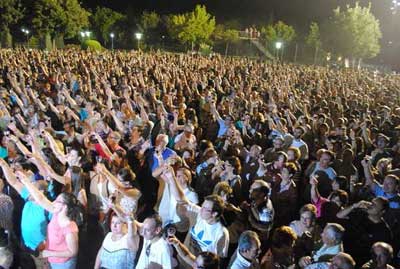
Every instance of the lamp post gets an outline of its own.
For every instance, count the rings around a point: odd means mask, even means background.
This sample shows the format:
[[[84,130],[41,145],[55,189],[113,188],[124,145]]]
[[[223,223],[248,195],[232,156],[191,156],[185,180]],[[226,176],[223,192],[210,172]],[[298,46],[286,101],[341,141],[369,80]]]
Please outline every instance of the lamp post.
[[[28,29],[22,28],[21,27],[21,31],[26,35],[26,42],[28,49],[29,47],[29,35],[30,31]]]
[[[114,50],[114,37],[115,37],[114,33],[110,33],[111,43],[111,50]]]
[[[283,44],[283,43],[279,41],[275,43],[276,52],[276,56],[279,62],[279,50],[282,48]]]
[[[140,41],[142,38],[143,34],[139,32],[138,32],[134,34],[136,35],[135,36],[137,40],[137,45],[139,51],[140,49]]]

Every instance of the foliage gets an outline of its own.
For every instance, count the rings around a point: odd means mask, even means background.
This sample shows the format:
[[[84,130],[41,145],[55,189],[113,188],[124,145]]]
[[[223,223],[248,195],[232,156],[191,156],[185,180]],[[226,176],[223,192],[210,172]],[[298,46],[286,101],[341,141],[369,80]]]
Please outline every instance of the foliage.
[[[367,7],[361,7],[357,2],[354,7],[347,6],[343,12],[339,7],[334,10],[334,15],[324,26],[323,44],[326,50],[349,57],[360,58],[371,58],[376,56],[380,51],[380,46],[379,41],[382,37],[379,22],[371,12],[371,4]]]
[[[80,30],[88,25],[88,18],[90,13],[80,6],[79,2],[76,0],[38,0],[34,2],[32,24],[36,32],[40,35],[48,33],[53,37],[60,34],[62,37],[71,38],[77,35]]]
[[[6,29],[0,32],[0,47],[9,48],[13,47],[12,46],[12,37],[9,30],[7,29]]]
[[[173,39],[176,39],[183,44],[195,44],[206,43],[210,41],[209,39],[215,28],[215,18],[211,14],[207,13],[205,6],[197,5],[195,8],[195,10],[189,13],[183,14],[172,15],[167,18],[167,28],[168,32]]]
[[[155,12],[150,12],[144,11],[141,16],[140,21],[140,26],[144,32],[148,30],[157,28],[161,20],[160,16]]]
[[[124,19],[126,19],[124,15],[111,9],[104,7],[97,7],[95,13],[91,16],[91,20],[92,26],[98,37],[105,43],[109,42],[110,37],[109,35],[115,25],[115,24]]]
[[[1,0],[0,3],[0,30],[4,31],[4,30],[8,29],[10,25],[17,23],[23,16],[23,9],[20,1],[18,0]]]
[[[262,29],[261,31],[269,44],[272,46],[278,41],[285,43],[283,44],[288,44],[289,42],[293,40],[296,35],[294,28],[292,26],[288,25],[281,21],[279,21],[273,25],[269,25],[263,28]]]
[[[308,34],[305,41],[306,41],[306,44],[313,48],[320,48],[321,46],[321,38],[320,33],[319,26],[316,22],[312,22],[310,25],[309,33]]]
[[[227,29],[225,25],[220,24],[218,25],[217,25],[213,34],[213,38],[217,41],[221,41],[227,43],[234,43],[239,41],[239,31],[234,29]]]
[[[96,40],[89,39],[85,40],[82,44],[82,49],[88,49],[98,51],[102,50],[103,48],[99,42]]]
[[[199,46],[199,52],[201,55],[208,56],[213,52],[212,48],[213,47],[205,43],[201,43]]]

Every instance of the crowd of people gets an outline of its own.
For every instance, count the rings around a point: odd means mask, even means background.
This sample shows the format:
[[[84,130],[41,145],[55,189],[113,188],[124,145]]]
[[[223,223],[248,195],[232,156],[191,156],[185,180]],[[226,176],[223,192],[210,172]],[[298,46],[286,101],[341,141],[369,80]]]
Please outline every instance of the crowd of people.
[[[226,268],[382,269],[399,268],[400,250],[400,76],[376,74],[367,71],[273,63],[255,59],[161,53],[80,51],[75,49],[47,51],[19,49],[11,50],[2,49],[0,53],[0,191],[0,268],[93,268],[97,269],[132,268],[142,269],[175,268],[221,269]]]

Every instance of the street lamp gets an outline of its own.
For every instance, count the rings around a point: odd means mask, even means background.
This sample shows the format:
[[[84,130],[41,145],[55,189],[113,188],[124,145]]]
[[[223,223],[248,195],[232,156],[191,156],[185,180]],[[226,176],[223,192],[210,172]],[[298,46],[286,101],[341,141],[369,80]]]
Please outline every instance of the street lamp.
[[[114,33],[110,33],[111,43],[111,48],[113,51],[114,47],[114,41],[113,41],[115,36]]]
[[[137,40],[137,45],[139,51],[140,48],[140,41],[142,38],[143,34],[139,32],[138,32],[134,34],[136,35],[135,36]]]
[[[276,52],[276,56],[278,59],[279,61],[279,51],[282,47],[283,45],[283,43],[279,41],[275,43]]]
[[[27,46],[29,49],[29,35],[30,31],[28,29],[22,28],[21,27],[21,31],[26,35],[26,40]]]

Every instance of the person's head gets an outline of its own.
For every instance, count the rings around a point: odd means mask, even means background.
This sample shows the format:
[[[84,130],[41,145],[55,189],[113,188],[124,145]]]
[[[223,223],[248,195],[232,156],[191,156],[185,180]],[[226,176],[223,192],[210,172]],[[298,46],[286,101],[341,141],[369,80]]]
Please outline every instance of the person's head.
[[[304,135],[305,131],[303,127],[299,126],[295,128],[293,132],[294,138],[297,139],[302,139],[300,138]]]
[[[288,161],[291,162],[295,162],[299,160],[301,156],[301,153],[299,149],[294,147],[289,147],[287,151]]]
[[[111,219],[111,223],[110,225],[111,231],[112,233],[117,235],[118,234],[123,234],[125,231],[125,224],[122,219],[118,217],[118,216],[114,214]]]
[[[233,117],[230,115],[228,114],[224,116],[224,121],[225,125],[229,127],[229,126],[233,125],[234,121]]]
[[[286,153],[282,151],[278,151],[276,154],[276,157],[274,161],[275,168],[282,168],[285,163],[287,162],[288,158]]]
[[[330,164],[334,159],[334,153],[328,150],[323,150],[321,153],[319,160],[320,167],[323,169],[324,169],[328,168]]]
[[[389,264],[393,257],[393,249],[391,245],[384,242],[378,242],[374,243],[371,249],[372,260],[373,262],[376,266],[376,268],[386,268],[386,265]]]
[[[329,265],[329,269],[354,269],[355,265],[356,264],[354,260],[350,255],[346,253],[340,252],[335,256],[333,257],[331,262]]]
[[[186,187],[190,185],[192,180],[192,175],[189,169],[183,167],[179,169],[178,168],[176,175],[177,180],[179,184],[183,187]]]
[[[236,175],[241,173],[241,163],[238,157],[229,157],[225,162],[224,166],[226,171],[233,174],[237,174]]]
[[[216,221],[220,218],[223,213],[224,209],[224,203],[223,199],[219,196],[214,194],[212,195],[206,196],[201,208],[200,213],[200,217],[210,223],[212,223]]]
[[[253,231],[245,231],[240,235],[238,243],[238,248],[239,252],[242,256],[248,260],[252,261],[256,259],[260,253],[260,249],[261,243],[257,234]]]
[[[249,199],[257,203],[261,203],[269,199],[270,187],[268,183],[263,180],[255,180],[250,187],[249,192],[250,192]]]
[[[64,192],[60,194],[59,194],[56,199],[53,203],[55,208],[55,213],[58,213],[63,214],[69,218],[71,220],[75,221],[79,219],[80,211],[79,202],[76,197],[72,194],[70,193]]]
[[[193,269],[219,269],[219,257],[215,253],[206,251],[208,252],[200,252],[193,263]]]
[[[386,198],[382,197],[376,197],[371,201],[371,205],[367,208],[367,211],[368,215],[376,217],[381,217],[389,207],[389,202]]]
[[[384,175],[385,174],[390,170],[392,169],[392,160],[389,158],[382,158],[378,160],[376,164],[376,167],[379,173]]]
[[[321,234],[321,238],[323,243],[328,246],[332,246],[340,244],[342,241],[343,235],[345,231],[345,229],[340,224],[334,223],[327,223],[322,233]]]
[[[396,175],[390,174],[385,176],[383,183],[383,191],[389,194],[394,194],[399,192],[400,179]]]
[[[348,193],[345,191],[341,189],[336,189],[338,190],[334,190],[330,195],[329,199],[330,201],[335,203],[338,207],[342,207],[347,205],[348,201]]]
[[[381,133],[377,135],[376,140],[376,145],[378,149],[382,149],[386,148],[390,140],[388,137],[383,134],[381,134]]]
[[[281,169],[281,176],[282,180],[290,180],[297,171],[297,170],[296,166],[292,163],[288,163],[288,162],[284,164],[284,165]]]
[[[184,134],[186,137],[190,137],[193,133],[194,131],[194,127],[193,125],[189,123],[190,124],[186,124],[184,127]]]
[[[169,140],[167,135],[163,134],[159,134],[156,138],[155,145],[159,150],[164,150],[167,145]]]
[[[147,240],[151,240],[155,238],[160,236],[162,231],[162,221],[161,217],[157,214],[148,217],[144,220],[143,225],[142,232],[142,236]]]
[[[135,126],[131,129],[131,133],[130,136],[131,140],[134,140],[140,138],[142,136],[144,129],[142,126]]]
[[[258,158],[259,154],[261,153],[262,149],[260,146],[256,145],[252,145],[250,149],[249,155],[253,158]]]
[[[281,150],[283,146],[284,142],[284,141],[283,137],[279,136],[278,136],[274,138],[273,141],[273,146],[275,150]]]
[[[233,190],[230,186],[228,182],[224,181],[220,182],[218,182],[215,186],[213,192],[213,194],[219,195],[224,201],[225,202],[227,202],[232,194]]]
[[[299,212],[300,214],[300,220],[302,225],[306,228],[310,228],[314,225],[316,218],[317,212],[317,208],[312,204],[307,204],[303,206],[302,206]]]
[[[297,235],[296,234],[292,228],[288,226],[282,226],[274,230],[272,237],[272,247],[280,249],[284,248],[289,249],[293,248],[294,244],[297,239]]]
[[[347,189],[347,181],[346,177],[342,176],[337,176],[332,182],[332,189],[333,191],[341,189],[343,190]]]
[[[132,169],[126,167],[124,168],[123,168],[118,171],[117,178],[122,182],[132,183],[136,178],[136,176]]]
[[[121,134],[120,136],[119,132],[113,131],[114,132],[110,132],[107,137],[107,141],[108,145],[113,146],[117,145],[117,143],[118,145],[121,139]]]

